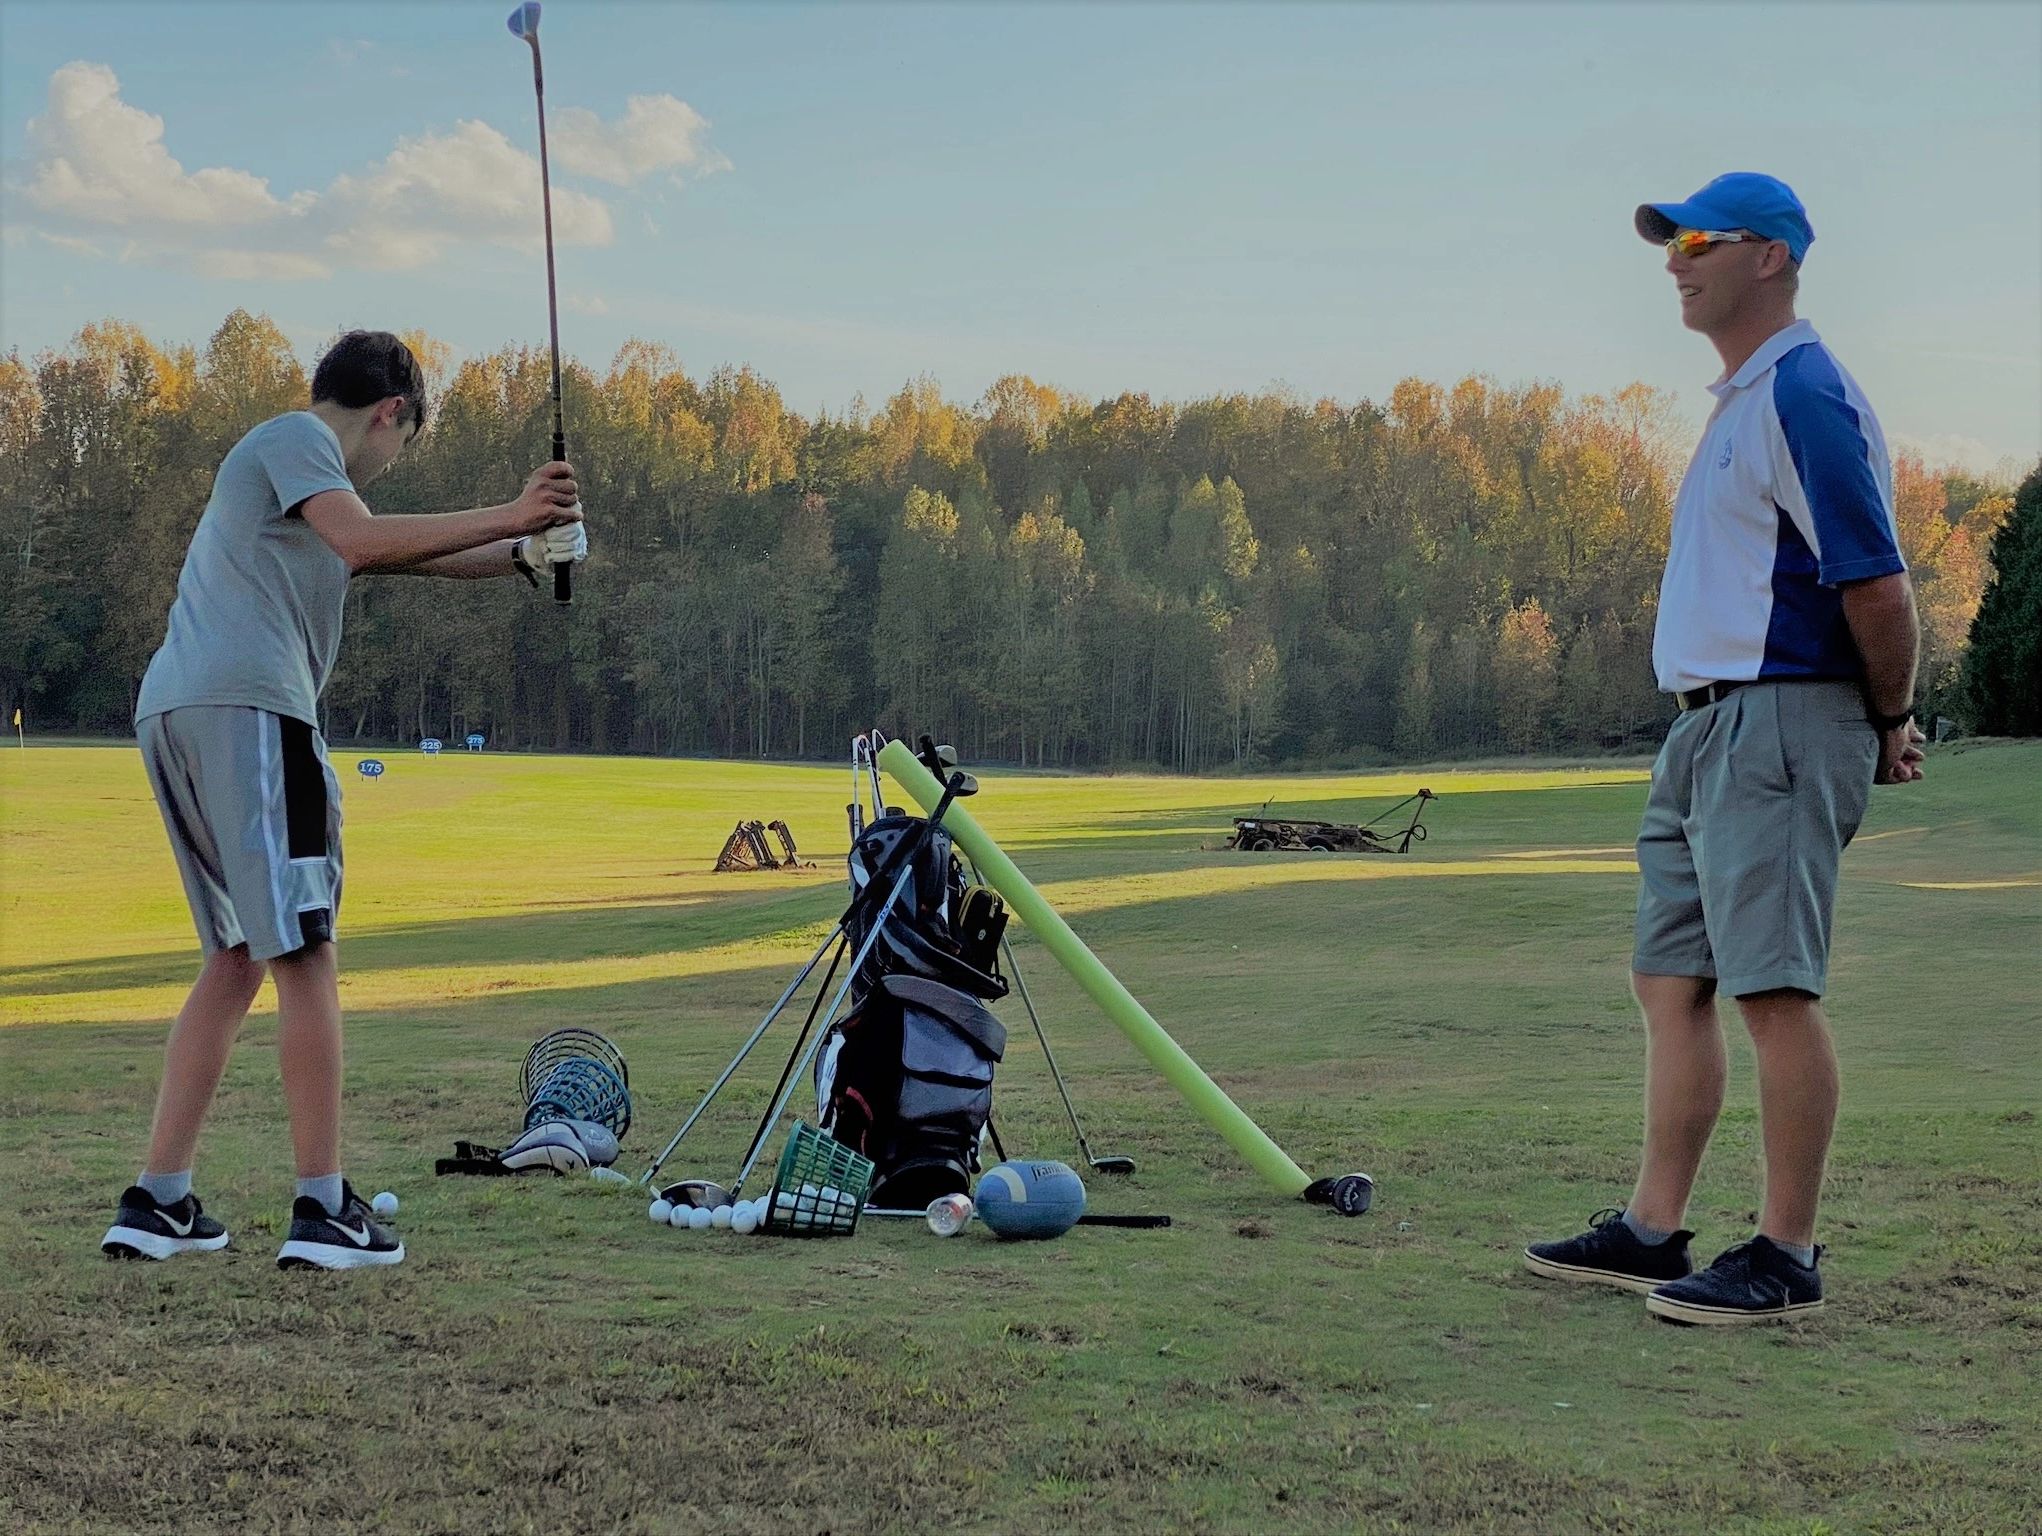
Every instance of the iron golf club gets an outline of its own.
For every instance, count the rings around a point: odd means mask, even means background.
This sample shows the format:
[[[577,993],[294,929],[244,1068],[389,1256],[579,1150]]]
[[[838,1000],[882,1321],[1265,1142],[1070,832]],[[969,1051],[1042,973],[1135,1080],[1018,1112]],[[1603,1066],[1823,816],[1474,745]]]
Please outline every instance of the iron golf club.
[[[507,18],[510,32],[530,44],[537,104],[551,361],[552,459],[563,463],[567,458],[564,434],[554,246],[550,198],[550,178],[544,106],[543,73],[539,37],[540,5],[537,0],[526,0]],[[572,602],[571,563],[553,564],[554,597],[557,604],[566,605]]]

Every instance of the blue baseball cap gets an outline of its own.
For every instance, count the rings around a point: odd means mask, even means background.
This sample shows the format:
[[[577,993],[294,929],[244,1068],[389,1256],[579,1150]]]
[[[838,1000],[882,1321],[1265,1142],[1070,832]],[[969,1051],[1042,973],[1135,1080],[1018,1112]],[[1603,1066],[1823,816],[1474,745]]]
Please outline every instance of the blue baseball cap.
[[[1633,219],[1638,233],[1650,243],[1663,244],[1679,229],[1748,230],[1764,238],[1786,242],[1793,260],[1799,265],[1815,236],[1803,205],[1790,187],[1776,178],[1759,173],[1735,172],[1717,177],[1684,202],[1640,204]]]

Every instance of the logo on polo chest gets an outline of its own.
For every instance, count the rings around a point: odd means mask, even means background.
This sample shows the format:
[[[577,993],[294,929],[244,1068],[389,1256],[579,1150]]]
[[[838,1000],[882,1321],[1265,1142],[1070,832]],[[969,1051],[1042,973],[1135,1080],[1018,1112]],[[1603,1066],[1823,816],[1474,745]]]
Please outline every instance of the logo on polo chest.
[[[1733,440],[1726,435],[1721,445],[1720,451],[1716,459],[1715,466],[1719,471],[1728,469],[1732,465],[1733,453]]]

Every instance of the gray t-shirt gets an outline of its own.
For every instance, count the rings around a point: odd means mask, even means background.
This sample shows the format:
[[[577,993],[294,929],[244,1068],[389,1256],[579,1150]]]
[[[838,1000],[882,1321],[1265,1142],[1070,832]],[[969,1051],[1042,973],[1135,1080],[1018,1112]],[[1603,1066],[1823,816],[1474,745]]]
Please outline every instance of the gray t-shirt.
[[[194,704],[254,706],[318,726],[317,702],[338,652],[350,570],[346,562],[297,513],[306,500],[327,490],[352,490],[339,441],[330,427],[311,412],[292,412],[254,427],[226,455],[185,558],[165,637],[144,675],[136,710],[136,720]]]

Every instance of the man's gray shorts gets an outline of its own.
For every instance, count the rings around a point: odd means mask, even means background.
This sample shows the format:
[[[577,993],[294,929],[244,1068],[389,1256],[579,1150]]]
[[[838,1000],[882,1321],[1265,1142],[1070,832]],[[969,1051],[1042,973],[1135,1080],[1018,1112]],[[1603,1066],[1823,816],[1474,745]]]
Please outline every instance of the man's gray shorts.
[[[246,943],[252,958],[266,961],[333,938],[342,885],[340,793],[318,731],[301,721],[250,706],[187,706],[139,720],[137,739],[170,839],[202,945],[208,954]]]
[[[1732,998],[1788,987],[1819,996],[1823,994],[1840,857],[1862,821],[1877,764],[1878,742],[1857,686],[1843,682],[1752,683],[1714,704],[1684,712],[1674,721],[1657,761],[1637,846],[1641,875],[1633,969],[1646,974],[1711,978]]]

